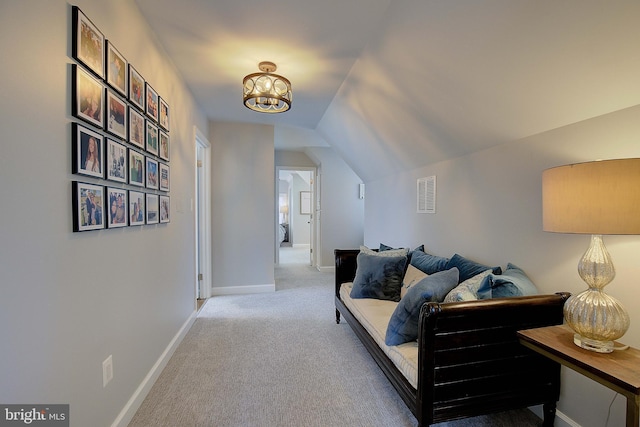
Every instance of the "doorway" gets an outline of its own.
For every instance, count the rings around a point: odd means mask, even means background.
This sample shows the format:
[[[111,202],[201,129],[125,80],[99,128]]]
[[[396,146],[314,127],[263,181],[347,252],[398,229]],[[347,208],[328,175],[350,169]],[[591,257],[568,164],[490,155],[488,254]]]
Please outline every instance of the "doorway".
[[[305,264],[315,266],[316,262],[314,254],[317,253],[314,234],[316,218],[315,211],[316,177],[316,167],[302,167],[296,168],[276,167],[276,216],[277,220],[276,245],[276,264],[287,263]]]
[[[195,139],[196,163],[196,197],[195,204],[196,246],[196,279],[195,283],[196,305],[197,311],[211,295],[211,231],[210,227],[211,221],[210,183],[211,178],[210,163],[210,143],[198,129],[194,128]]]

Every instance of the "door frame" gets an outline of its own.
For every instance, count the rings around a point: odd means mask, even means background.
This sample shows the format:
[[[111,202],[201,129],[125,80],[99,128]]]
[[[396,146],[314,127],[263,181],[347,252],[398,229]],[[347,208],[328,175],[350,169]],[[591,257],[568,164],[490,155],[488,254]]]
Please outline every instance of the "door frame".
[[[195,192],[196,196],[194,213],[195,227],[195,257],[194,261],[196,274],[195,279],[195,298],[206,299],[211,296],[212,264],[211,254],[212,248],[211,225],[211,169],[210,162],[211,144],[202,132],[194,125],[195,161]],[[198,280],[201,273],[203,280]]]
[[[310,185],[312,210],[311,209],[310,222],[310,265],[317,268],[317,255],[319,252],[320,243],[316,233],[316,224],[319,224],[320,219],[316,209],[316,197],[318,185],[317,181],[318,173],[318,168],[314,166],[276,166],[275,177],[275,236],[274,240],[275,250],[275,263],[279,265],[279,244],[277,236],[279,235],[279,179],[281,171],[307,171],[311,172],[311,181]],[[290,210],[293,208],[290,205]]]

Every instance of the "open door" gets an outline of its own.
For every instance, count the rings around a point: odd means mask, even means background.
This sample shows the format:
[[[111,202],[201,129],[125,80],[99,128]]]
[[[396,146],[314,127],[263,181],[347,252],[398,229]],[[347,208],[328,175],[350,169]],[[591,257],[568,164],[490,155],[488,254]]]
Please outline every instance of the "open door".
[[[280,263],[280,249],[290,247],[298,250],[304,247],[308,248],[308,261],[309,265],[315,266],[316,241],[314,234],[316,219],[315,208],[315,194],[316,168],[312,167],[286,168],[276,167],[276,216],[277,220],[276,229],[276,263]]]

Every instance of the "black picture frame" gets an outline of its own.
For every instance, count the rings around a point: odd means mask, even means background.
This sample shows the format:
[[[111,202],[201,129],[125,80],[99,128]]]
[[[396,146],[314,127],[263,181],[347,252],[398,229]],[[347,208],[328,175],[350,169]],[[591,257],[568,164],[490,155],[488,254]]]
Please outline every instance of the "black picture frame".
[[[165,164],[166,163],[159,162],[159,191],[170,192],[170,169],[169,165]]]
[[[91,129],[85,127],[78,123],[72,123],[72,173],[99,178],[104,178],[104,172],[103,163],[104,155],[104,136]]]
[[[146,193],[146,224],[159,224],[159,196],[156,194]]]
[[[128,62],[120,52],[115,47],[111,41],[107,39],[106,44],[106,82],[119,93],[126,98],[127,97],[128,83]]]
[[[145,148],[145,129],[146,129],[144,116],[134,108],[129,108],[129,121],[128,126],[129,138],[129,142],[134,145],[143,149]]]
[[[105,77],[105,39],[103,34],[77,6],[73,6],[73,29],[72,56],[94,74],[102,79]]]
[[[145,186],[145,158],[144,154],[133,149],[129,149],[129,161],[128,168],[129,172],[128,176],[129,180],[129,185],[143,187]]]
[[[113,187],[106,187],[106,196],[105,200],[108,202],[107,215],[107,228],[119,228],[128,226],[128,199],[127,201],[128,192],[126,189]]]
[[[106,142],[106,148],[105,165],[106,179],[109,180],[127,184],[127,172],[128,156],[127,147],[123,144],[107,137]]]
[[[72,181],[73,231],[79,232],[105,229],[104,186],[76,181]]]
[[[147,116],[151,118],[154,122],[158,122],[158,102],[159,98],[158,94],[149,83],[146,83],[145,88],[146,88],[145,93],[146,93],[145,100],[146,98],[145,105],[145,111]]]
[[[154,155],[158,156],[158,127],[152,122],[147,119],[145,130],[145,143],[146,151]]]
[[[127,139],[128,107],[126,102],[117,95],[111,88],[107,88],[105,100],[105,111],[107,115],[107,118],[105,122],[105,130],[111,134],[125,140]]]
[[[159,223],[169,223],[171,214],[170,205],[170,196],[166,195],[159,195]]]
[[[168,103],[166,102],[164,98],[160,97],[159,100],[159,118],[158,120],[159,126],[168,132],[170,131],[170,111]]]
[[[104,122],[103,117],[105,90],[104,84],[84,69],[73,63],[72,70],[72,116],[103,129]]]
[[[143,192],[133,190],[129,190],[129,226],[135,226],[144,225],[146,217],[146,210],[145,208],[146,204],[146,200],[145,193]]]
[[[145,172],[146,180],[146,188],[155,189],[159,189],[158,176],[158,161],[152,158],[147,156],[146,158],[145,168],[146,174]]]
[[[133,105],[143,112],[145,111],[145,91],[146,83],[144,79],[140,73],[129,63],[129,99],[132,105]]]
[[[162,160],[170,161],[170,138],[169,134],[159,129],[159,148],[158,146],[159,151],[158,155]]]

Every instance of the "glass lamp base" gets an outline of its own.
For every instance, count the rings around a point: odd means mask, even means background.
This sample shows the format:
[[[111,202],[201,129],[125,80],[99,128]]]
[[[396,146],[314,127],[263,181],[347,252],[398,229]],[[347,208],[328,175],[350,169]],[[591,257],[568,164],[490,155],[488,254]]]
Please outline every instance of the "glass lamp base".
[[[601,353],[609,353],[613,352],[614,348],[614,341],[603,341],[591,339],[584,337],[577,333],[574,333],[574,343],[578,346],[585,349],[596,352]]]

